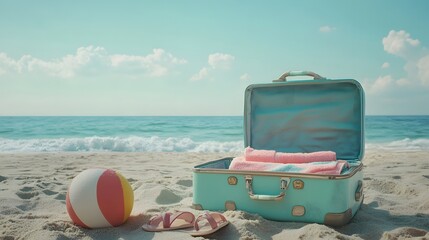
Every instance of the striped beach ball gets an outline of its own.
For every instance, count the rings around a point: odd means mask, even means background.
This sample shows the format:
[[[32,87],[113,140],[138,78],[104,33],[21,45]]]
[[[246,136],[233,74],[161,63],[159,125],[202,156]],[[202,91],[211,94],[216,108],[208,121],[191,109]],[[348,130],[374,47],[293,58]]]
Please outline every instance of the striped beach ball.
[[[67,211],[73,222],[78,225],[87,228],[98,228],[119,226],[127,220],[131,212],[134,201],[134,195],[130,185],[126,179],[118,172],[112,169],[92,168],[79,173],[72,181],[67,193],[66,200]]]

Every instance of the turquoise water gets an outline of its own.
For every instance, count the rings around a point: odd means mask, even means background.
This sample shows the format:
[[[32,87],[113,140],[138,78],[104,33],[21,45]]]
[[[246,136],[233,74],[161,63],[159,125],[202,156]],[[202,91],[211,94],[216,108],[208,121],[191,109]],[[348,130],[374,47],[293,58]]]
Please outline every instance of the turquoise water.
[[[229,152],[243,151],[243,117],[235,117],[0,117],[0,152],[41,152],[64,151],[103,151],[136,152]],[[365,120],[365,134],[366,148],[400,149],[409,150],[429,150],[429,116],[367,116]]]
[[[429,116],[367,116],[365,119],[365,134],[366,148],[377,148],[405,150],[429,150]]]

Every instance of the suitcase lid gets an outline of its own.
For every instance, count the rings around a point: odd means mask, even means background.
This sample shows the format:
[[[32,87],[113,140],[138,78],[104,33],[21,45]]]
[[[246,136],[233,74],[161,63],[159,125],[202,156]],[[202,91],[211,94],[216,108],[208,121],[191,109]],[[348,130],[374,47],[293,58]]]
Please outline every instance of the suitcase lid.
[[[335,151],[338,159],[351,161],[362,160],[364,152],[364,93],[362,87],[357,80],[350,79],[330,80],[311,72],[287,72],[272,83],[251,85],[246,88],[245,95],[244,112],[245,146],[250,146],[256,149],[274,150],[284,152],[300,152]],[[303,75],[313,76],[314,80],[285,81],[287,76],[301,76]]]

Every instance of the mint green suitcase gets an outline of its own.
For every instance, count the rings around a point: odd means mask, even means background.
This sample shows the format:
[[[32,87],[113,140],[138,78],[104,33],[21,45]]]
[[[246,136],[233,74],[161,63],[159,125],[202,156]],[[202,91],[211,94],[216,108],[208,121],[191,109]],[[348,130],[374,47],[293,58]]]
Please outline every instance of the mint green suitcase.
[[[340,175],[322,175],[280,172],[265,172],[228,170],[232,157],[208,162],[194,167],[193,172],[193,208],[219,211],[226,210],[241,210],[257,214],[270,220],[285,221],[314,222],[334,226],[341,226],[349,222],[359,209],[363,200],[362,171],[363,166],[361,162],[364,152],[364,94],[361,85],[355,80],[348,79],[332,80],[324,78],[312,72],[287,72],[272,83],[249,85],[245,91],[244,121],[245,145],[258,149],[274,150],[284,152],[309,152],[330,150],[336,152],[338,159],[347,160],[352,168]],[[312,76],[314,80],[285,81],[288,76]]]

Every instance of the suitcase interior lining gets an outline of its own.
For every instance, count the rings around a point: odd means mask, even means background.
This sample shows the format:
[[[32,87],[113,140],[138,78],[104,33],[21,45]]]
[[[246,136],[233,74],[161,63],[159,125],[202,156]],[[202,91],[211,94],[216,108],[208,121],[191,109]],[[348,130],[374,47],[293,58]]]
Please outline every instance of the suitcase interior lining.
[[[300,152],[333,151],[337,153],[337,158],[350,161],[361,160],[364,148],[363,137],[363,91],[354,81],[347,80],[341,81],[325,80],[320,82],[301,83],[303,82],[274,85],[250,86],[246,92],[245,104],[247,105],[245,109],[246,113],[245,126],[246,132],[245,145],[258,149],[268,149],[283,152]]]

